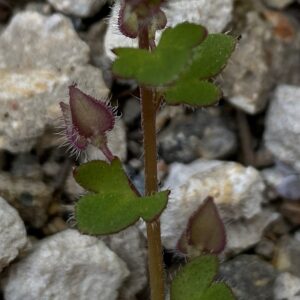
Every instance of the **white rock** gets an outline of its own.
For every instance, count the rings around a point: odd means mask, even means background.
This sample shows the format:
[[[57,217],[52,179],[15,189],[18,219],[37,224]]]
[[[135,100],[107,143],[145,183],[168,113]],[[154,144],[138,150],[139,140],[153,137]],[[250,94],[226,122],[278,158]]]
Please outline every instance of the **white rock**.
[[[202,0],[192,0],[187,3],[185,0],[174,0],[169,2],[165,10],[168,21],[168,26],[173,26],[179,23],[186,21],[205,25],[210,32],[219,32],[223,30],[231,20],[232,16],[233,4],[233,0],[216,0],[212,1]]]
[[[276,199],[279,195],[285,199],[294,200],[298,200],[300,197],[300,176],[296,170],[292,167],[281,162],[277,162],[275,166],[262,170],[261,173],[265,181],[267,186],[269,187],[268,196],[271,200]]]
[[[230,220],[225,223],[227,239],[227,243],[225,253],[229,255],[234,254],[241,252],[250,247],[258,243],[261,239],[264,229],[270,224],[278,219],[279,214],[273,212],[269,210],[262,210],[259,214],[249,219],[241,219],[237,221],[232,221]]]
[[[266,120],[266,129],[264,135],[264,139],[267,149],[273,154],[275,158],[291,165],[300,173],[300,150],[299,146],[300,142],[300,98],[300,87],[285,85],[281,85],[277,87],[269,108]]]
[[[281,273],[277,278],[275,282],[274,293],[274,300],[300,300],[300,278],[292,275],[291,274],[286,272],[287,273]]]
[[[204,0],[192,0],[188,1],[188,6],[186,0],[171,0],[163,10],[165,11],[168,21],[167,25],[172,27],[179,23],[186,21],[202,24],[207,27],[210,32],[221,32],[231,20],[232,16],[233,4],[233,0],[216,0],[212,1]],[[104,46],[106,55],[112,59],[116,56],[110,50],[117,47],[132,46],[132,47],[137,45],[137,41],[123,36],[119,31],[117,26],[118,22],[119,6],[119,1],[117,1],[113,9],[111,18],[110,18]]]
[[[269,168],[263,169],[261,172],[261,174],[264,180],[267,185],[273,188],[279,185],[282,180],[284,176],[277,167],[271,167]]]
[[[77,299],[79,300],[90,299],[113,300],[118,298],[118,291],[122,284],[129,274],[126,264],[101,241],[94,237],[82,235],[76,230],[66,230],[43,240],[36,244],[31,252],[8,270],[8,274],[2,283],[4,296],[6,300],[28,300],[39,299],[48,300],[52,299],[61,300],[70,300]]]
[[[120,290],[120,298],[123,300],[131,300],[135,299],[135,295],[139,292],[146,286],[147,280],[147,257],[146,240],[142,234],[136,226],[132,226],[119,233],[103,238],[104,242],[108,245],[110,249],[116,253],[126,264],[130,272],[130,275],[127,279],[122,286]]]
[[[0,68],[23,69],[52,69],[58,70],[67,66],[73,66],[79,64],[87,64],[89,57],[89,50],[86,44],[79,39],[77,34],[73,28],[71,21],[67,18],[59,14],[54,14],[48,17],[36,12],[22,12],[15,15],[4,32],[2,34],[0,38]]]
[[[69,19],[59,14],[55,14],[48,17],[36,12],[24,12],[15,15],[0,37],[0,148],[15,152],[29,151],[37,143],[37,138],[43,134],[46,126],[53,126],[57,118],[61,115],[58,103],[62,100],[67,99],[67,86],[73,82],[77,82],[82,90],[95,96],[106,96],[108,91],[104,84],[101,73],[97,68],[88,65],[89,57],[89,48],[77,35]]]
[[[80,17],[90,17],[96,14],[101,8],[101,7],[105,5],[107,1],[105,0],[75,0],[77,1],[69,0],[48,0],[48,1],[55,9],[64,13]]]
[[[189,165],[185,165],[177,163],[172,164],[170,168],[170,173],[163,187],[171,189],[168,206],[161,216],[162,232],[162,238],[164,246],[168,249],[176,249],[177,242],[187,225],[188,220],[197,209],[203,202],[207,196],[213,196],[226,226],[227,234],[227,240],[226,253],[237,253],[257,243],[260,239],[264,229],[277,215],[272,213],[263,211],[261,205],[264,199],[263,194],[265,186],[258,171],[251,167],[244,167],[238,163],[230,162],[197,160]]]
[[[272,36],[272,32],[269,24],[264,20],[255,12],[248,12],[245,17],[246,23],[243,28],[242,37],[233,53],[227,66],[224,71],[220,82],[224,90],[224,93],[230,103],[249,114],[254,114],[264,109],[268,99],[267,96],[274,80],[271,75],[271,71],[265,54],[269,46]],[[275,55],[276,46],[269,49]]]
[[[27,242],[27,238],[25,226],[18,213],[14,208],[7,203],[4,199],[0,197],[0,272],[12,261],[16,258],[21,250],[26,246]]]

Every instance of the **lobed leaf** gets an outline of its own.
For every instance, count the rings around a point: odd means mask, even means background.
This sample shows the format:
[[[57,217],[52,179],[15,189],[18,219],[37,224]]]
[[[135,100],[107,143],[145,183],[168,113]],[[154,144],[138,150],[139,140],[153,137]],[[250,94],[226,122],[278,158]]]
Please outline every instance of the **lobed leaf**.
[[[189,78],[208,79],[215,76],[221,72],[226,65],[231,55],[235,48],[236,43],[236,39],[231,36],[223,34],[209,34],[202,44],[196,48],[194,57],[193,62],[190,66],[182,76],[185,80]]]
[[[224,283],[223,282],[221,283],[213,283],[211,286],[204,294],[201,298],[201,300],[234,300],[235,298],[233,294],[231,289]]]
[[[167,103],[171,105],[186,104],[196,106],[205,106],[212,105],[220,99],[222,95],[221,90],[211,82],[205,81],[219,74],[225,66],[235,47],[236,41],[233,37],[223,34],[209,34],[205,40],[199,46],[195,48],[192,62],[180,76],[173,86],[165,89],[165,98]]]
[[[196,300],[201,299],[199,296],[203,295],[210,286],[217,272],[218,268],[218,261],[217,257],[210,255],[207,255],[198,257],[187,264],[180,270],[174,279],[171,286],[171,300]]]
[[[210,82],[206,81],[201,81],[197,79],[192,79],[190,80],[180,81],[176,84],[165,91],[165,100],[167,104],[172,105],[181,104],[185,104],[195,106],[206,106],[211,105],[215,103],[220,99],[222,95],[221,90],[217,86]]]
[[[200,25],[185,22],[178,25],[173,28],[169,28],[164,31],[162,35],[161,40],[156,49],[152,53],[142,49],[122,48],[118,48],[113,51],[118,55],[118,57],[113,64],[112,69],[113,73],[118,76],[137,80],[140,84],[155,86],[160,86],[165,85],[175,80],[178,76],[187,66],[190,63],[194,48],[200,44],[206,37],[207,33],[205,28]]]
[[[81,197],[77,204],[75,210],[77,225],[81,232],[95,235],[99,235],[115,233],[135,223],[139,218],[134,202],[132,204],[132,199],[128,195],[116,193],[106,193],[100,194],[91,194]]]
[[[218,283],[212,282],[217,274],[219,263],[217,257],[212,255],[204,255],[206,256],[201,256],[194,259],[185,265],[178,273],[173,281],[171,285],[171,300],[233,300],[235,299],[229,287],[224,283]]]
[[[84,233],[95,235],[101,235],[115,233],[122,230],[136,222],[140,217],[147,221],[151,221],[159,216],[167,204],[169,191],[164,191],[145,197],[139,197],[131,188],[121,163],[119,159],[115,158],[111,164],[103,161],[92,161],[78,167],[74,172],[74,176],[77,182],[83,187],[92,193],[86,195],[80,198],[75,207],[75,213],[78,229]]]
[[[185,49],[189,50],[192,49],[203,42],[207,36],[207,31],[205,27],[192,23],[184,22],[177,25],[173,28],[168,28],[164,31],[162,35],[159,43],[155,51],[160,51],[167,48],[170,52],[174,49]]]
[[[145,221],[150,222],[159,216],[162,211],[163,211],[167,204],[168,199],[169,191],[163,191],[161,192],[155,193],[155,194],[151,196],[147,196],[140,198],[138,198],[142,200],[139,200],[137,206],[138,206],[138,210],[140,215]],[[148,204],[151,203],[151,205]]]
[[[129,188],[128,190],[128,180],[126,175],[123,169],[121,161],[116,157],[111,164],[104,161],[96,160],[88,162],[77,167],[73,173],[75,180],[85,189],[92,192],[98,193],[108,191],[121,194],[126,192],[132,195],[134,195],[133,191]]]

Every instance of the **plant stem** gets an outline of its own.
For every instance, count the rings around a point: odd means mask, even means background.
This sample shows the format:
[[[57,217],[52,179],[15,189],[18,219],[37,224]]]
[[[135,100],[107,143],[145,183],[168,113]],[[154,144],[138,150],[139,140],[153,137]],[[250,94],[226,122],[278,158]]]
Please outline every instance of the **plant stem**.
[[[144,148],[145,182],[145,194],[150,195],[156,192],[158,187],[157,184],[157,156],[156,133],[155,121],[156,113],[156,109],[153,100],[154,94],[151,89],[141,86],[140,89],[141,104],[142,124],[144,140],[143,146]],[[148,254],[148,263],[150,282],[151,296],[151,300],[164,300],[164,273],[162,251],[160,228],[160,223],[158,219],[147,224]],[[143,49],[149,49],[149,43],[148,28],[143,27],[140,31],[139,36],[139,47]]]
[[[111,164],[112,160],[113,162],[114,156],[108,147],[107,144],[104,144],[100,149],[106,158]]]

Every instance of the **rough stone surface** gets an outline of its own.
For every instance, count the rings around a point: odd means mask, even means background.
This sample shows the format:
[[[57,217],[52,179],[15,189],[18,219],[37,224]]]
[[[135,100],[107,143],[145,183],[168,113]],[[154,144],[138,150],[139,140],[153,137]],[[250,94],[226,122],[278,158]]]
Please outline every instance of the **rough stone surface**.
[[[44,14],[44,15],[48,15],[52,13],[52,8],[50,4],[46,2],[35,2],[29,1],[26,5],[24,10],[27,11],[33,11]]]
[[[275,84],[279,82],[289,84],[296,85],[300,85],[300,75],[298,71],[300,67],[300,55],[299,57],[300,44],[299,23],[296,16],[278,11],[264,9],[259,5],[259,1],[236,1],[233,28],[233,33],[241,37],[233,54],[219,81],[223,87],[224,94],[228,97],[229,102],[246,112],[250,114],[256,114],[264,109],[269,99],[269,95]]]
[[[163,213],[161,218],[162,228],[162,238],[164,245],[167,249],[175,249],[177,242],[185,228],[189,219],[193,213],[203,202],[208,195],[214,198],[226,227],[227,233],[227,246],[224,252],[229,255],[233,253],[237,253],[254,245],[259,241],[266,226],[272,221],[277,218],[277,214],[262,209],[261,205],[263,201],[263,193],[265,186],[259,173],[254,168],[250,167],[246,168],[239,164],[233,162],[211,161],[199,160],[187,165],[175,163],[170,166],[170,173],[164,185],[165,188],[171,188],[171,193],[167,208]]]
[[[296,276],[300,277],[300,241],[299,237],[297,240],[295,237],[286,236],[283,236],[280,240],[277,246],[274,261],[274,266],[279,270],[284,272],[288,272]]]
[[[289,273],[282,273],[276,278],[274,290],[274,300],[300,300],[300,278],[292,275]]]
[[[0,61],[1,68],[43,68],[58,69],[65,66],[88,63],[89,50],[86,44],[80,40],[74,30],[70,21],[66,18],[59,14],[54,14],[49,17],[45,16],[36,12],[23,12],[15,15],[6,29],[2,34],[0,42],[1,46]],[[39,28],[38,32],[35,28]]]
[[[165,9],[166,14],[168,21],[168,26],[173,26],[184,21],[187,21],[200,24],[204,24],[208,28],[209,32],[218,32],[222,31],[231,20],[232,14],[233,5],[233,1],[229,0],[222,0],[224,1],[217,0],[213,1],[201,0],[195,0],[189,1],[189,5],[186,5],[186,0],[173,0],[168,3]]]
[[[21,250],[25,247],[27,243],[27,239],[26,230],[24,224],[19,215],[17,211],[7,203],[4,199],[0,197],[0,272],[12,261],[16,258]]]
[[[300,58],[299,54],[300,48],[300,24],[296,14],[283,12],[281,11],[270,10],[265,11],[264,16],[272,28],[273,42],[270,42],[266,52],[272,54],[266,56],[272,59],[269,66],[273,76],[274,82],[279,83],[293,85],[300,85],[300,74],[298,71],[300,67]]]
[[[274,167],[264,169],[261,173],[265,181],[269,188],[268,196],[271,199],[277,198],[279,195],[285,199],[296,200],[300,199],[300,176],[296,170],[290,166],[286,164],[280,162]]]
[[[294,167],[299,173],[300,169],[300,149],[298,145],[300,144],[300,100],[299,102],[300,94],[300,88],[295,86],[281,85],[277,87],[277,88],[269,108],[266,120],[266,129],[264,135],[265,144],[269,151],[279,160],[287,163]]]
[[[205,25],[210,32],[219,32],[223,30],[230,21],[232,16],[233,2],[232,0],[217,0],[213,1],[199,0],[190,0],[187,6],[186,0],[171,0],[163,10],[165,11],[168,22],[168,26],[174,26],[179,23],[186,21],[192,22]],[[119,2],[116,2],[110,19],[107,33],[105,39],[105,51],[106,55],[113,59],[115,56],[111,51],[112,48],[123,46],[131,46],[136,45],[136,41],[121,35],[117,27],[118,22]]]
[[[227,66],[222,74],[222,78],[225,78],[221,82],[224,90],[224,94],[228,97],[229,102],[248,113],[253,114],[259,112],[264,108],[267,102],[267,95],[270,90],[274,79],[270,74],[270,68],[267,60],[266,49],[272,37],[272,33],[270,25],[261,18],[257,13],[252,11],[246,14],[246,23],[242,33],[242,37]]]
[[[104,38],[107,27],[107,20],[102,19],[98,22],[97,22],[92,25],[91,26],[87,32],[81,32],[80,35],[83,40],[87,43],[90,49],[90,51],[91,63],[96,66],[101,68],[104,72],[103,68],[105,65],[105,60],[103,55],[104,49],[103,50]]]
[[[107,1],[105,0],[78,0],[74,2],[73,0],[48,0],[49,3],[57,10],[62,12],[66,14],[72,15],[80,17],[90,17],[94,15],[104,6]]]
[[[144,237],[136,226],[132,226],[117,234],[106,237],[103,239],[107,246],[123,260],[126,264],[130,272],[129,276],[124,282],[120,291],[120,299],[125,300],[134,300],[136,294],[142,290],[146,286],[147,280],[147,255],[146,242]]]
[[[223,253],[228,256],[236,254],[243,251],[257,244],[261,239],[263,235],[264,231],[270,224],[278,219],[279,214],[271,210],[262,209],[260,213],[253,217],[249,219],[242,218],[237,221],[231,221],[225,222],[227,241],[226,247]],[[251,201],[250,197],[247,201]]]
[[[269,6],[273,8],[282,9],[284,8],[293,2],[293,0],[264,0],[265,3]]]
[[[198,158],[216,159],[225,157],[233,153],[237,146],[237,139],[235,133],[230,126],[231,125],[218,110],[211,108],[213,109],[202,110],[198,110],[190,115],[175,119],[166,129],[159,133],[158,137],[159,145],[159,153],[164,160],[168,163],[175,162],[179,162],[188,163]]]
[[[36,12],[25,12],[16,14],[0,37],[0,83],[1,87],[0,96],[0,148],[15,152],[29,151],[35,144],[39,136],[43,134],[46,126],[58,125],[54,122],[60,115],[58,102],[67,98],[67,86],[73,82],[78,82],[81,89],[95,96],[102,96],[107,94],[107,89],[104,85],[101,73],[98,69],[88,65],[89,57],[89,48],[76,34],[70,21],[62,15],[54,14],[48,17]]]
[[[273,200],[277,198],[278,197],[277,186],[279,186],[282,181],[284,178],[284,177],[276,167],[269,167],[271,168],[267,168],[261,171],[261,174],[266,184],[267,188],[267,195],[270,200]]]
[[[276,278],[276,271],[271,265],[254,255],[240,255],[230,261],[221,264],[220,271],[220,275],[221,279],[225,280],[231,287],[236,298],[240,300],[270,300],[274,299],[273,294],[274,282]]]
[[[255,248],[255,253],[266,259],[271,260],[273,256],[275,248],[275,244],[272,240],[265,238],[263,238],[257,245]]]
[[[17,209],[25,223],[35,228],[40,228],[44,225],[47,220],[48,216],[47,210],[52,198],[52,188],[48,186],[40,180],[33,180],[29,178],[15,177],[3,172],[4,173],[0,173],[0,196],[3,196],[11,205]]]
[[[24,300],[41,299],[46,300],[55,299],[59,300],[88,299],[94,299],[113,300],[118,298],[118,291],[122,284],[129,274],[126,264],[101,241],[94,237],[82,235],[77,230],[66,230],[43,240],[36,244],[30,253],[9,269],[7,276],[2,283],[4,298],[7,300]]]

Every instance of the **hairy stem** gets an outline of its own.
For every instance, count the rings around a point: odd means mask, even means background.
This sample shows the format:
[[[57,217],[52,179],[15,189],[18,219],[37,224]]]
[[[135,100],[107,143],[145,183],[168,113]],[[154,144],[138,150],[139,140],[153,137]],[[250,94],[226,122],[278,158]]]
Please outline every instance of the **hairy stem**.
[[[142,123],[144,142],[144,153],[145,175],[145,194],[150,195],[157,191],[157,156],[156,133],[155,121],[156,113],[156,108],[153,100],[154,94],[152,90],[142,86],[140,88]],[[164,300],[164,273],[162,251],[160,228],[160,223],[158,219],[150,223],[147,223],[148,253],[148,263],[150,282],[151,296],[151,300]],[[145,49],[149,49],[149,43],[148,28],[141,28],[139,35],[139,47]]]

